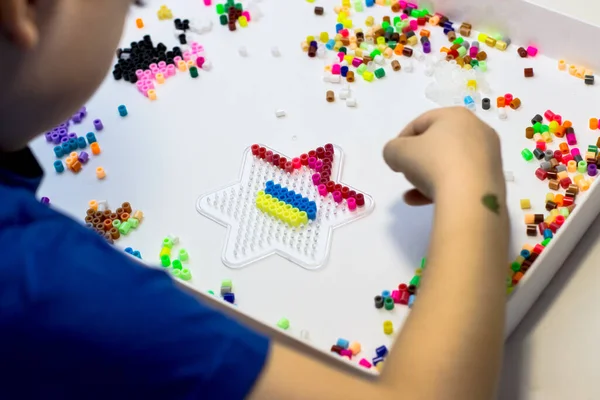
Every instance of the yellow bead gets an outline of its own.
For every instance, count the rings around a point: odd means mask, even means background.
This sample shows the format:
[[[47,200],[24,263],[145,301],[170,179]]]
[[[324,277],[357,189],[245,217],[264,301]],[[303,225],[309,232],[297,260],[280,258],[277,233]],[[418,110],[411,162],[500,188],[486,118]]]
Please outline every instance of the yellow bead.
[[[384,320],[383,327],[384,333],[387,335],[389,335],[393,333],[393,325],[391,321],[387,320],[385,322]]]
[[[468,80],[467,85],[468,88],[473,88],[475,91],[477,88],[477,81],[475,80]]]
[[[323,43],[327,42],[329,39],[329,33],[327,32],[321,32],[320,37],[320,41]]]
[[[345,19],[342,23],[345,29],[346,27],[347,29],[352,27],[352,20],[350,19]]]
[[[339,34],[337,34],[334,36],[334,40],[337,42],[342,40],[342,38],[343,38],[341,34],[337,33]]]
[[[307,35],[306,42],[309,43],[310,43],[315,40],[314,36],[313,35],[309,35],[308,37]]]
[[[265,196],[265,192],[261,190],[262,191],[260,191],[257,193],[257,197]]]
[[[374,18],[372,16],[368,16],[365,21],[365,25],[368,26],[372,26],[374,22]]]
[[[555,217],[551,215],[548,215],[544,221],[547,225],[549,225],[554,222]]]
[[[473,67],[469,64],[465,64],[463,68],[463,69],[467,70],[471,70],[472,68]]]
[[[414,36],[410,36],[412,37],[408,38],[407,43],[411,46],[416,46],[418,42],[417,36],[416,35]]]
[[[303,52],[307,52],[309,47],[308,43],[306,42],[301,42],[301,47]]]
[[[374,367],[378,370],[377,371],[381,373],[383,371],[384,363],[385,362],[380,362]]]
[[[369,82],[373,81],[374,75],[374,74],[369,71],[364,71],[363,75],[362,75],[364,80]]]
[[[520,205],[521,209],[530,209],[531,207],[530,199],[521,199],[520,201]]]
[[[386,41],[385,42],[385,37],[384,37],[381,36],[377,38],[377,44],[380,45],[385,45]]]
[[[342,46],[343,48],[343,43],[341,41],[337,41],[339,42],[336,42],[334,46],[334,50],[338,51]]]
[[[550,143],[554,140],[549,132],[545,132],[541,134],[542,140],[546,142],[546,143]],[[553,122],[555,122],[554,120]]]
[[[558,209],[554,209],[550,211],[550,215],[554,217],[555,219],[560,213],[560,211]]]
[[[352,55],[346,55],[345,54],[344,59],[348,64],[349,65],[351,65],[354,58]]]
[[[422,275],[422,270],[423,269],[419,268],[415,270],[415,275],[420,276]]]
[[[507,43],[501,40],[497,40],[495,45],[496,49],[503,51],[506,50],[507,46]]]
[[[355,48],[355,56],[361,58],[363,57],[363,50],[361,48],[357,48],[356,50]]]
[[[246,17],[244,16],[240,16],[238,19],[238,21],[241,27],[247,27],[248,25],[248,21]]]
[[[545,198],[546,200],[544,201],[554,201],[555,197],[554,193],[547,193]]]
[[[549,123],[549,132],[554,134],[559,126],[559,125],[557,121],[553,121]]]
[[[350,0],[342,0],[342,5],[345,7],[350,7]]]
[[[588,190],[590,186],[590,182],[589,181],[584,179],[585,180],[581,180],[578,185],[581,191],[586,191]]]
[[[340,12],[338,13],[337,22],[339,23],[343,23],[344,20],[347,19],[348,15],[343,11],[342,11],[340,7]]]
[[[159,257],[161,257],[165,255],[170,255],[171,253],[171,249],[167,247],[163,247],[160,252]]]
[[[584,176],[580,174],[577,174],[574,178],[574,180],[575,184],[579,185],[579,183],[583,178],[584,180]]]

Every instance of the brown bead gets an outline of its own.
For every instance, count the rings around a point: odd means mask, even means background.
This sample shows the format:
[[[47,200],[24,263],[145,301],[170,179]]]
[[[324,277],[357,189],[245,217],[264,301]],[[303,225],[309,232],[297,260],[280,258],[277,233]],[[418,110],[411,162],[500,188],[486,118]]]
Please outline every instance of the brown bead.
[[[119,219],[119,215],[116,213],[112,213],[109,218],[114,221],[115,220]]]
[[[573,204],[567,207],[567,208],[569,211],[569,213],[572,213],[576,207],[577,205],[575,204]]]
[[[124,212],[129,213],[133,212],[131,206],[129,202],[123,202],[121,208],[123,208]]]
[[[85,218],[85,222],[87,223],[91,223],[92,222],[94,218],[90,215],[87,215]]]
[[[400,71],[401,69],[401,65],[397,60],[393,60],[391,64],[393,70],[396,71]]]
[[[330,90],[326,92],[326,98],[327,102],[334,102],[335,98],[334,92]]]
[[[374,60],[369,56],[365,55],[363,58],[363,62],[364,64],[368,64],[370,62]]]
[[[534,75],[534,73],[533,68],[525,68],[524,71],[524,77],[533,77]]]
[[[101,218],[97,218],[97,217],[95,218],[90,222],[95,226],[102,223],[102,222]]]
[[[391,8],[392,11],[397,13],[401,11],[401,7],[399,3],[394,3]]]
[[[538,224],[544,222],[544,215],[542,214],[534,214],[534,224]]]
[[[111,210],[104,210],[103,212],[103,216],[100,218],[103,220],[109,218],[111,214]]]
[[[438,24],[439,26],[443,26],[445,23],[449,21],[448,17],[444,16],[441,16],[441,17]]]
[[[527,127],[526,130],[526,138],[528,139],[532,139],[535,132],[534,131],[533,127]]]
[[[447,35],[448,40],[451,42],[453,42],[456,38],[456,33],[453,31],[449,31]]]
[[[465,60],[462,58],[460,57],[456,59],[457,64],[462,67],[463,66],[465,65]],[[446,56],[448,57],[446,58],[450,57],[451,60],[452,58],[452,56]]]
[[[526,260],[522,263],[521,268],[521,272],[526,273],[529,269],[530,268],[532,263],[527,260]]]
[[[374,33],[375,37],[384,36],[385,34],[385,30],[381,28],[377,29]]]
[[[457,50],[462,46],[458,44],[454,44],[451,46],[451,50]]]
[[[122,207],[120,207],[116,209],[115,212],[116,214],[120,216],[120,215],[124,213],[124,211]]]
[[[341,352],[343,349],[342,347],[337,345],[333,345],[330,350],[332,352],[334,352],[338,354],[341,354]]]
[[[122,213],[120,216],[120,220],[123,222],[125,222],[130,218],[130,214],[128,213]]]
[[[402,53],[404,56],[408,57],[412,57],[413,53],[413,49],[412,49],[408,47],[404,47]]]
[[[411,294],[415,294],[417,291],[417,287],[414,285],[409,285],[407,289],[407,292]]]
[[[470,23],[464,22],[461,25],[461,27],[465,27],[469,29],[472,29],[472,25]]]
[[[112,239],[116,240],[119,239],[120,235],[119,231],[118,229],[113,227],[110,231],[109,231],[112,238]]]
[[[554,180],[550,180],[548,185],[549,189],[554,190],[556,190],[555,191],[560,189],[560,185],[558,181],[553,179]]]
[[[521,58],[527,58],[528,54],[526,50],[522,47],[519,47],[517,50],[518,53]]]
[[[96,211],[93,216],[95,218],[99,218],[100,220],[103,216],[103,212],[101,211]]]
[[[527,236],[531,236],[533,237],[537,236],[537,229],[536,225],[527,225],[527,226],[526,230]]]
[[[308,56],[312,58],[316,57],[316,53],[317,49],[315,47],[311,46],[308,50]]]
[[[101,223],[95,225],[95,229],[101,233],[102,235],[104,232],[104,225]]]
[[[105,219],[103,223],[103,229],[106,231],[110,231],[108,230],[112,229],[112,220],[108,219]]]
[[[576,194],[580,193],[579,192],[579,189],[578,185],[574,184],[573,184],[569,185],[569,186],[567,190],[571,190],[572,191]]]
[[[135,218],[141,223],[143,219],[143,212],[138,210],[133,214],[134,219]]]
[[[548,171],[547,176],[548,179],[551,180],[557,180],[557,172],[555,171]],[[558,180],[557,183],[559,183]],[[556,190],[558,190],[557,188]]]
[[[480,51],[477,55],[476,57],[478,61],[483,61],[487,59],[487,53],[484,51]]]
[[[363,32],[359,32],[357,33],[356,34],[357,40],[360,39],[364,40],[364,34]]]
[[[471,28],[466,27],[462,26],[461,26],[459,30],[460,35],[465,37],[469,37],[471,33]]]
[[[398,42],[403,45],[405,45],[406,44],[408,39],[407,38],[407,37],[404,33],[400,35]]]
[[[557,208],[557,206],[555,202],[551,201],[547,201],[545,207],[547,211],[550,211],[556,208]]]
[[[551,166],[554,168],[559,165],[559,163],[555,158],[551,158],[553,159],[550,159]]]
[[[470,64],[472,60],[472,58],[471,57],[467,55],[468,56],[464,56],[463,59],[465,64]]]
[[[324,15],[324,8],[322,7],[318,7],[318,6],[314,8],[314,11],[315,15]]]
[[[352,71],[348,71],[346,77],[347,82],[354,82],[355,80],[354,72]]]
[[[448,54],[445,59],[446,61],[450,61],[454,60],[454,57],[453,56]],[[464,61],[463,64],[464,66]]]
[[[391,23],[390,17],[388,16],[384,16],[383,19],[384,22]]]
[[[87,216],[93,216],[95,214],[96,210],[90,208],[90,209],[87,210],[86,213]]]
[[[518,109],[521,105],[521,102],[519,98],[515,98],[511,101],[510,106],[513,110],[514,110]]]
[[[349,46],[350,44],[350,39],[346,37],[342,37],[341,40],[342,44],[345,46]]]
[[[229,22],[228,27],[230,31],[235,31],[237,28],[235,22],[231,23],[230,24]]]
[[[398,32],[394,32],[391,36],[391,40],[395,42],[398,42],[400,37],[400,34]]]
[[[536,253],[534,253],[532,252],[529,257],[528,260],[529,261],[532,263],[540,256]]]

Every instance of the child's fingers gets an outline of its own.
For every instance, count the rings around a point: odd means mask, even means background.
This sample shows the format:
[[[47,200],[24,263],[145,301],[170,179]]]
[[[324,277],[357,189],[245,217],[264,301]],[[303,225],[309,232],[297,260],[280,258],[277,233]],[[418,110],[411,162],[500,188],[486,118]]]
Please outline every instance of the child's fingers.
[[[28,0],[0,0],[0,29],[4,32],[8,39],[13,41],[22,46],[31,47],[37,39],[37,32],[28,14]]]
[[[417,189],[411,189],[404,194],[404,199],[405,203],[411,206],[418,206],[429,205],[433,202],[423,194]]]

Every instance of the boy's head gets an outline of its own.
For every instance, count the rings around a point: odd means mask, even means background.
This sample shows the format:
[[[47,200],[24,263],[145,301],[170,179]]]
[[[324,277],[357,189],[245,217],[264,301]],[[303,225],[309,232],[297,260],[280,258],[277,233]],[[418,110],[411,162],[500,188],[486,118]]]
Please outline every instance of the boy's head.
[[[0,0],[0,122],[0,151],[14,151],[25,147],[28,141],[41,132],[65,120],[85,102],[102,81],[109,66],[121,35],[124,20],[131,0]]]

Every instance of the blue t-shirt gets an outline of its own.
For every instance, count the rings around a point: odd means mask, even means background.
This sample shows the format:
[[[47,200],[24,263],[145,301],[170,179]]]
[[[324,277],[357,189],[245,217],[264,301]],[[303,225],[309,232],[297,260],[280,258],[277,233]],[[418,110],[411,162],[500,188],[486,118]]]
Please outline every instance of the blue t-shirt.
[[[42,176],[39,166],[28,149],[17,153],[0,155],[0,398],[87,399],[242,399],[249,393],[263,367],[268,350],[268,340],[200,302],[177,288],[165,272],[141,266],[124,253],[114,250],[102,237],[37,201],[34,195]]]

